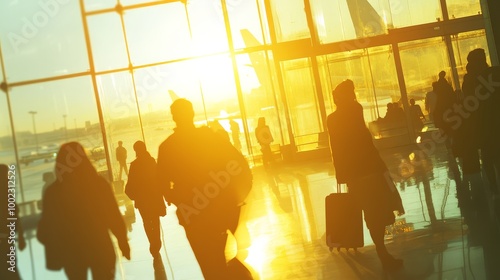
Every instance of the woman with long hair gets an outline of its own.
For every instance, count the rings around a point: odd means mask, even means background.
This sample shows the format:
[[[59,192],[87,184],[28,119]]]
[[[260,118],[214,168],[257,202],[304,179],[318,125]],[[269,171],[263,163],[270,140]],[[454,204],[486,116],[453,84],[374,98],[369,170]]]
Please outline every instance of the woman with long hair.
[[[43,210],[37,232],[37,238],[45,247],[47,269],[55,270],[64,269],[68,279],[85,279],[90,268],[93,279],[114,279],[115,275],[116,256],[109,229],[117,239],[119,248],[125,258],[130,259],[130,250],[127,238],[127,230],[114,196],[111,186],[104,178],[100,177],[88,158],[83,147],[79,143],[72,142],[62,145],[56,157],[55,171],[56,181],[48,187],[43,198]]]

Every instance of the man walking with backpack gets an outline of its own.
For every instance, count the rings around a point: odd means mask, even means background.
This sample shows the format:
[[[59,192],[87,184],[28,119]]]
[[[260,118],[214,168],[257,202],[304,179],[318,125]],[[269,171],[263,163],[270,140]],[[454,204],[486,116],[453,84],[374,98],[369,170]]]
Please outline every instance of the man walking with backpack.
[[[186,235],[206,280],[212,280],[228,279],[228,269],[225,256],[225,249],[228,229],[234,233],[238,224],[240,208],[252,185],[252,174],[247,162],[240,152],[228,141],[207,127],[196,128],[193,121],[194,111],[191,102],[185,99],[178,99],[170,106],[173,119],[177,124],[173,134],[166,139],[159,147],[158,162],[158,175],[160,184],[167,189],[164,197],[168,202],[176,205],[179,222],[185,229]]]

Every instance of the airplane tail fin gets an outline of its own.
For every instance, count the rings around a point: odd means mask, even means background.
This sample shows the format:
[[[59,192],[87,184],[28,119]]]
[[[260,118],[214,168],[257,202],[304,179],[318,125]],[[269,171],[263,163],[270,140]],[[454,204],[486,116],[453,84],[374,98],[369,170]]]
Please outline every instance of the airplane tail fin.
[[[168,90],[168,92],[170,96],[172,102],[173,102],[178,99],[181,98],[172,90]]]
[[[385,33],[386,28],[386,24],[382,18],[373,7],[367,0],[347,0],[348,9],[355,29],[356,35],[359,38],[377,35]]]

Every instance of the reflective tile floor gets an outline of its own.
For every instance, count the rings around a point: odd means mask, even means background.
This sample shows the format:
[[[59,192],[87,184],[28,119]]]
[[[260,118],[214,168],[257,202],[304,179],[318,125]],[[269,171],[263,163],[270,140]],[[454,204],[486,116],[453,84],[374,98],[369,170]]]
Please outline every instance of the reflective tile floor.
[[[387,227],[386,240],[389,251],[404,261],[404,269],[388,274],[382,270],[366,227],[364,232],[365,246],[356,251],[343,249],[330,251],[325,241],[325,223],[324,204],[325,196],[334,191],[336,184],[333,168],[328,158],[291,164],[283,164],[269,177],[260,166],[254,168],[255,184],[242,213],[240,225],[235,237],[230,236],[227,247],[227,258],[236,256],[251,268],[256,279],[474,279],[500,279],[500,242],[498,218],[493,214],[495,206],[487,189],[482,211],[460,205],[457,196],[457,182],[460,178],[460,169],[450,161],[444,145],[430,143],[433,145],[394,148],[381,151],[399,190],[407,213],[399,217],[394,225]],[[148,241],[143,230],[140,216],[123,197],[119,196],[122,211],[129,227],[129,235],[132,252],[132,260],[119,259],[117,266],[117,279],[159,279],[194,280],[203,278],[182,228],[178,225],[174,206],[169,207],[167,216],[161,219],[164,246],[161,251],[162,260],[154,263],[148,249]],[[19,267],[23,279],[65,279],[63,272],[49,272],[45,268],[43,247],[37,242],[34,231],[29,231],[28,247],[19,254]]]

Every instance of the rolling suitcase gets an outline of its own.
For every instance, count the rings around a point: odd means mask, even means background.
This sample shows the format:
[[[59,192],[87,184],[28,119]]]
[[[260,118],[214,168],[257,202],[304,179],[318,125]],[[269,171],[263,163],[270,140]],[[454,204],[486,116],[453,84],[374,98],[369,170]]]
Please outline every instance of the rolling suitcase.
[[[364,246],[362,211],[360,207],[356,204],[352,195],[347,192],[343,193],[341,191],[341,185],[337,184],[337,193],[332,193],[325,198],[326,222],[326,242],[331,252],[335,246],[338,251],[342,248],[352,248],[356,251],[359,248]]]

